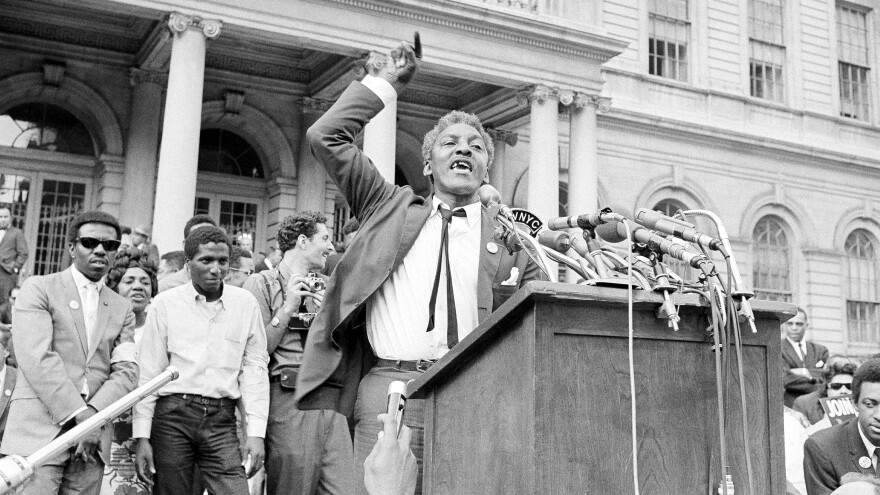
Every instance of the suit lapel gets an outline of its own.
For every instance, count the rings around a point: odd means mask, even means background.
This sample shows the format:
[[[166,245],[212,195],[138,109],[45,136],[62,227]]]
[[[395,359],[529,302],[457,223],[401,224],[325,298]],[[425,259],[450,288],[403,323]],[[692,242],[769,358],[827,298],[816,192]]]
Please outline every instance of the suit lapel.
[[[109,294],[110,290],[105,285],[100,292],[95,325],[89,347],[89,352],[87,358],[87,362],[91,359],[104,337],[104,334],[107,328],[110,314],[110,309]]]
[[[14,391],[17,375],[17,369],[6,366],[6,374],[2,389],[0,393],[0,415],[2,415],[6,408],[10,400],[13,389]]]
[[[72,275],[69,270],[62,273],[62,279],[64,287],[63,292],[64,299],[73,319],[77,331],[84,355],[88,356],[88,351],[89,347],[83,311],[79,293],[74,283]]]
[[[860,473],[874,476],[874,470],[873,466],[869,464],[867,468],[861,466],[860,461],[862,458],[866,458],[870,460],[865,446],[858,431],[858,418],[851,420],[849,427],[849,442],[852,466]]]
[[[490,209],[481,207],[481,230],[478,283],[478,316],[481,323],[491,311],[493,304],[493,289],[492,285],[499,266],[502,255],[502,248],[500,247],[493,252],[489,251],[486,246],[493,241],[495,228],[494,218],[498,210],[497,206]]]
[[[431,196],[424,200],[423,204],[409,207],[406,210],[406,217],[404,220],[404,227],[395,260],[392,270],[399,266],[405,256],[411,249],[418,235],[430,216],[433,204]]]

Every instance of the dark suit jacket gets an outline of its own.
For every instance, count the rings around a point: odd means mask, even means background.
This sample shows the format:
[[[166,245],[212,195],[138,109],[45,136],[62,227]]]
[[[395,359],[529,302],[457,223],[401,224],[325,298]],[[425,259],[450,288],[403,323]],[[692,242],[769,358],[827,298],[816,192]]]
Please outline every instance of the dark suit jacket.
[[[861,467],[859,462],[862,457],[870,458],[858,431],[858,417],[847,422],[816,432],[806,440],[804,447],[804,472],[807,491],[807,495],[828,495],[840,486],[840,480],[847,473],[854,472],[872,476],[875,469],[870,465],[866,468]]]
[[[806,341],[807,353],[804,362],[799,359],[797,352],[787,339],[782,339],[781,348],[783,379],[783,384],[785,388],[784,404],[792,408],[795,398],[817,390],[820,383],[818,380],[811,380],[805,377],[794,374],[790,370],[796,368],[806,368],[811,371],[814,377],[819,376],[829,356],[828,348],[810,341]]]
[[[796,398],[792,408],[796,411],[803,413],[807,418],[811,424],[815,424],[824,418],[825,414],[820,402],[821,396],[821,390],[816,390],[814,391]]]
[[[3,434],[6,428],[9,409],[9,405],[12,393],[15,387],[18,369],[7,365],[6,370],[6,374],[2,389],[0,389],[0,405],[0,441],[2,441]]]
[[[20,229],[10,226],[0,243],[0,269],[8,273],[13,274],[24,265],[28,257],[28,247],[23,233]]]
[[[18,366],[18,379],[10,401],[9,428],[5,431],[0,451],[4,454],[29,455],[53,440],[61,430],[61,422],[83,406],[91,405],[99,412],[129,392],[136,386],[138,375],[133,338],[134,334],[134,316],[129,301],[106,287],[100,291],[97,316],[93,335],[87,336],[81,300],[70,269],[45,276],[31,276],[24,283],[16,301],[12,333]],[[112,428],[104,427],[100,453],[105,462],[109,462]],[[89,396],[84,399],[81,395],[84,382],[88,383]]]
[[[360,223],[361,228],[337,265],[324,297],[321,310],[311,325],[295,394],[296,405],[302,409],[334,409],[348,416],[352,413],[360,379],[373,365],[375,358],[366,335],[364,304],[399,265],[412,246],[431,212],[433,200],[415,194],[410,187],[398,187],[386,182],[369,159],[354,144],[355,137],[367,122],[383,108],[382,102],[374,93],[358,82],[353,82],[332,108],[309,129],[307,137],[313,153],[334,180]],[[497,209],[483,208],[478,283],[478,317],[481,322],[525,281],[538,277],[538,269],[523,252],[512,256],[502,247],[492,254],[484,246],[493,239]],[[519,274],[516,285],[501,285],[510,275],[514,266]]]

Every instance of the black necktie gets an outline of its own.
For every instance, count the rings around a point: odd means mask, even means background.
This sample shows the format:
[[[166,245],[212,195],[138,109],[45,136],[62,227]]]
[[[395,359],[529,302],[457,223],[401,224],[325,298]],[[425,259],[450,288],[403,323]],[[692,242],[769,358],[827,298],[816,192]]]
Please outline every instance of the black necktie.
[[[429,305],[429,319],[426,332],[431,332],[434,328],[435,309],[441,269],[444,257],[446,261],[447,303],[447,346],[450,350],[458,341],[457,316],[455,306],[448,252],[448,233],[449,225],[453,216],[466,217],[466,213],[463,209],[459,209],[452,211],[441,206],[439,210],[441,214],[443,223],[441,237],[440,252],[438,258],[438,262]]]

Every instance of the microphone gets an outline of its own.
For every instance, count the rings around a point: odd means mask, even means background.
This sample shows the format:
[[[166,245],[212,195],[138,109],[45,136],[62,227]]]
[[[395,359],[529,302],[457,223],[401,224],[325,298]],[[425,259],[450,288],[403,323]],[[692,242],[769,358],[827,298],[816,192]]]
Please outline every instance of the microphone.
[[[512,222],[513,215],[509,207],[501,202],[501,196],[499,191],[495,187],[490,184],[482,184],[478,190],[479,199],[482,204],[488,208],[490,208],[496,205],[500,206],[500,214]]]
[[[709,260],[705,255],[693,253],[687,250],[686,245],[666,238],[653,232],[641,226],[634,226],[629,230],[634,241],[645,244],[651,249],[668,255],[676,259],[683,261],[694,268],[701,269],[701,264]],[[627,227],[621,222],[616,222],[616,234],[615,238],[622,240],[627,238]],[[617,242],[609,239],[603,237],[606,241],[613,242]]]
[[[620,221],[624,219],[623,215],[613,212],[610,207],[605,207],[594,213],[572,216],[551,218],[547,223],[547,228],[551,230],[558,230],[571,228],[592,229],[600,225],[613,221]]]
[[[724,247],[721,241],[704,234],[699,233],[692,224],[676,219],[672,218],[657,211],[650,210],[646,208],[640,208],[635,215],[635,221],[644,227],[675,236],[675,237],[718,251],[726,255]]]
[[[402,424],[403,416],[406,403],[407,387],[406,383],[402,381],[394,381],[389,384],[387,408],[386,412],[390,415],[394,415],[397,423],[397,434],[399,435]]]
[[[597,226],[595,229],[595,234],[607,242],[614,243],[620,242],[626,240],[626,237],[621,238],[617,231],[617,222],[610,222]],[[632,216],[631,211],[627,208],[618,204],[608,204],[603,208],[608,208],[626,218],[631,218]]]
[[[565,253],[571,248],[572,242],[568,233],[563,231],[542,230],[537,236],[538,241],[541,245],[554,250],[560,253]]]

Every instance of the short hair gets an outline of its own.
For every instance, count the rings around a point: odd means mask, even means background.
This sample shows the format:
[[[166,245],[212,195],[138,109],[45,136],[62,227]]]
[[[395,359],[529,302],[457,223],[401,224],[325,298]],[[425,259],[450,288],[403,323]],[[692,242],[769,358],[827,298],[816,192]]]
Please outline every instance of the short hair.
[[[211,226],[193,230],[185,240],[184,245],[184,251],[188,259],[191,260],[198,254],[200,246],[211,243],[225,244],[231,249],[231,243],[228,237],[223,230],[215,226]]]
[[[121,229],[116,217],[105,212],[95,210],[84,212],[74,218],[70,225],[68,232],[68,241],[74,244],[79,234],[79,230],[83,225],[91,223],[97,223],[109,226],[113,228],[116,234],[116,239],[121,239]]]
[[[229,266],[233,268],[240,268],[241,264],[241,258],[247,258],[249,259],[253,257],[250,252],[236,245],[231,247],[229,262]]]
[[[105,281],[106,286],[115,292],[118,292],[118,285],[128,268],[140,268],[146,272],[150,279],[151,283],[151,297],[155,297],[158,292],[157,268],[154,263],[150,260],[147,254],[136,248],[126,248],[119,251],[114,261],[113,265],[108,272]]]
[[[422,148],[422,157],[425,162],[430,161],[432,150],[435,143],[441,132],[452,125],[461,123],[472,127],[479,132],[484,142],[488,156],[487,168],[492,166],[494,158],[494,145],[491,136],[486,132],[479,119],[475,114],[468,113],[456,110],[448,113],[439,119],[434,128],[427,133],[424,138]]]
[[[216,227],[217,225],[216,221],[208,215],[204,214],[197,214],[190,218],[186,223],[184,229],[184,238],[188,238],[193,226],[200,224],[209,224]]]
[[[178,270],[183,269],[185,262],[186,258],[186,254],[181,249],[176,251],[171,251],[166,253],[161,256],[161,260],[163,260],[170,265],[174,266]]]
[[[798,305],[797,310],[795,316],[797,316],[797,314],[803,314],[805,322],[809,321],[808,320],[808,316],[806,311],[803,307],[799,306]]]
[[[347,220],[343,226],[342,232],[346,235],[358,231],[360,227],[358,219],[356,217],[352,217]]]
[[[300,235],[304,235],[309,238],[313,237],[317,232],[317,223],[326,224],[327,219],[325,215],[321,213],[313,211],[302,211],[285,217],[280,224],[276,238],[278,243],[279,248],[283,254],[294,247]]]
[[[862,383],[867,382],[876,383],[880,383],[880,359],[874,358],[866,361],[860,366],[858,368],[853,376],[852,390],[854,402],[858,402],[861,390]]]
[[[132,232],[132,228],[127,226],[121,226],[121,234],[124,235],[130,235]]]

